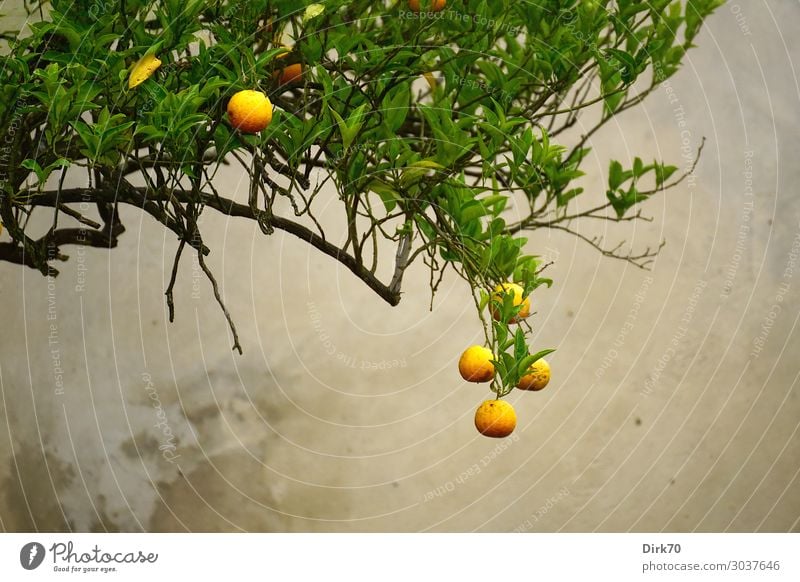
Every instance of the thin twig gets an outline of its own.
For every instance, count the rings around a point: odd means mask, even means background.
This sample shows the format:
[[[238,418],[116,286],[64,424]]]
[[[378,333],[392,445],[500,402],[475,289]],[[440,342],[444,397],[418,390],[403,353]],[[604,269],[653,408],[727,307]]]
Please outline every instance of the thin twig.
[[[212,285],[214,295],[225,316],[234,339],[232,350],[237,350],[240,354],[244,353],[240,344],[236,327],[228,310],[224,302],[221,297],[216,279],[206,264],[202,252],[198,252],[197,254],[200,266]]]
[[[654,251],[648,246],[645,251],[637,255],[629,254],[621,254],[617,252],[623,245],[624,241],[620,242],[617,246],[611,249],[604,248],[601,244],[602,240],[597,238],[590,238],[564,225],[553,225],[551,228],[564,231],[569,233],[588,243],[606,257],[622,260],[644,270],[648,270],[649,265],[653,263],[654,260],[665,245],[667,241],[662,241]]]
[[[170,322],[174,322],[174,305],[173,290],[176,282],[179,263],[186,241],[185,239],[181,239],[173,261],[173,265],[170,280],[167,288],[165,294],[166,295]]]

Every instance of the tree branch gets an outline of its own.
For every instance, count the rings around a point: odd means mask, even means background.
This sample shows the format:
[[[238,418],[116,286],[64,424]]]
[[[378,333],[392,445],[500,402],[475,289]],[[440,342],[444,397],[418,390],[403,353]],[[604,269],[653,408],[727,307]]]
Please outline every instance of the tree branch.
[[[307,242],[325,254],[337,260],[363,281],[390,305],[395,306],[400,302],[399,290],[392,290],[352,256],[303,225],[277,215],[267,216],[264,211],[241,204],[229,199],[200,191],[198,202],[229,216],[242,217],[257,221],[265,221],[275,228],[289,233]],[[61,190],[58,201],[63,204],[84,202],[88,197],[94,201],[124,203],[142,208],[143,200],[160,223],[168,217],[155,202],[165,202],[170,199],[183,203],[195,202],[190,191],[182,190],[172,190],[169,196],[140,187],[129,186],[118,190],[103,188],[94,189],[78,188]],[[38,192],[29,190],[20,192],[14,202],[33,206],[52,206],[55,202],[56,191],[48,191]],[[204,255],[210,251],[201,243],[190,238],[186,243],[196,248],[201,247]],[[179,236],[183,238],[184,233],[176,226]]]
[[[549,227],[557,230],[561,230],[569,233],[588,243],[597,250],[604,256],[624,261],[644,270],[647,270],[667,242],[662,241],[656,249],[652,250],[649,246],[640,254],[622,254],[618,252],[624,243],[623,240],[610,250],[602,246],[602,239],[598,237],[590,238],[564,225],[560,225],[556,224]]]

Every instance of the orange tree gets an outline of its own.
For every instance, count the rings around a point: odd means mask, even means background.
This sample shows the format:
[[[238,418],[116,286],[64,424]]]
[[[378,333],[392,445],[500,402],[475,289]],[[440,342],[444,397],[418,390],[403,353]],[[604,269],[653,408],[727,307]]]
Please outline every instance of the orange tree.
[[[604,200],[584,211],[571,210],[584,189],[576,186],[593,134],[617,114],[635,106],[678,70],[704,19],[721,0],[536,0],[324,0],[55,0],[28,3],[30,31],[5,33],[0,76],[0,214],[5,231],[0,258],[54,276],[70,244],[114,248],[125,229],[118,212],[120,204],[139,208],[176,235],[176,253],[166,298],[172,320],[177,267],[187,250],[195,253],[231,326],[234,348],[241,351],[235,327],[204,258],[210,253],[198,221],[202,213],[215,212],[255,221],[266,236],[285,230],[342,264],[392,306],[400,301],[404,272],[417,261],[429,269],[432,294],[449,267],[470,285],[496,371],[491,387],[498,396],[506,395],[544,351],[529,349],[530,325],[522,320],[520,296],[494,292],[498,285],[518,283],[526,299],[539,285],[552,283],[541,274],[545,265],[526,249],[524,232],[544,228],[572,232],[606,255],[646,267],[661,247],[626,253],[579,232],[580,218],[624,221],[642,218],[639,203],[684,179],[675,166],[635,158],[629,167],[610,159]],[[243,89],[262,92],[273,105],[271,123],[259,133],[244,133],[230,121],[226,108],[232,96]],[[337,190],[344,244],[335,245],[315,217],[318,195],[325,186]],[[221,164],[238,164],[249,177],[248,199],[237,201],[222,193],[215,179]],[[51,226],[38,234],[26,228],[34,212],[49,212]],[[567,143],[559,142],[579,120],[584,132]],[[379,277],[379,266],[387,265],[390,275]],[[508,210],[514,204],[518,218],[510,221]],[[67,187],[80,180],[86,187]]]

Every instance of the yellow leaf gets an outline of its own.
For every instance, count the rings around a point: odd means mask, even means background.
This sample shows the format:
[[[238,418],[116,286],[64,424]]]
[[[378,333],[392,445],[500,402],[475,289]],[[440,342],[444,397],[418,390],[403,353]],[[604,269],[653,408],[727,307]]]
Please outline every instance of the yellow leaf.
[[[149,54],[141,58],[133,67],[129,76],[128,87],[133,88],[144,82],[146,80],[158,69],[162,62],[155,55]]]
[[[304,14],[303,21],[306,21],[314,18],[320,15],[324,12],[325,8],[322,4],[310,4],[306,9]]]
[[[425,72],[424,71],[423,76],[429,85],[432,90],[436,88],[437,84],[436,77],[430,72]]]

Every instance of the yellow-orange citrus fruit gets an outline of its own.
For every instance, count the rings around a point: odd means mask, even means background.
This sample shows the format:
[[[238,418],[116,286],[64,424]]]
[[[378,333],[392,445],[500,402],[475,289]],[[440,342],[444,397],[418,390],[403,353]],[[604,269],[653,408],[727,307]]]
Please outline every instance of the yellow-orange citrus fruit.
[[[436,12],[440,11],[444,9],[446,5],[446,0],[427,0],[427,4],[426,8],[432,11]],[[409,7],[412,11],[416,12],[420,12],[421,7],[420,4],[420,0],[409,0]]]
[[[530,298],[526,296],[523,300],[524,289],[520,285],[513,283],[503,283],[495,287],[495,292],[492,296],[492,303],[497,303],[502,304],[504,300],[504,295],[509,292],[513,292],[513,306],[520,306],[520,310],[516,316],[511,318],[510,323],[515,323],[520,319],[527,318],[530,314]],[[494,319],[498,320],[501,315],[496,305],[493,305],[491,309]]]
[[[302,78],[303,68],[301,63],[293,63],[282,69],[279,74],[279,84],[284,85],[297,82]],[[288,56],[291,51],[291,47],[284,45],[287,51],[278,55],[276,58],[280,59]]]
[[[505,401],[501,400],[487,400],[482,403],[475,412],[475,425],[478,431],[482,434],[489,437],[500,438],[510,435],[516,427],[516,414],[512,405]]]
[[[546,387],[550,380],[551,376],[551,370],[548,362],[542,358],[533,363],[526,374],[517,383],[516,387],[523,390],[539,391]]]
[[[233,95],[227,106],[228,117],[231,125],[246,133],[258,133],[267,127],[272,119],[273,108],[269,99],[263,92],[252,90],[242,90]]]
[[[494,378],[495,371],[494,366],[491,361],[494,357],[492,353],[488,348],[479,345],[475,345],[466,349],[462,354],[459,360],[458,366],[460,374],[465,380],[478,383],[489,382]]]
[[[301,63],[293,63],[282,69],[280,76],[280,85],[292,84],[301,80],[303,71]]]

